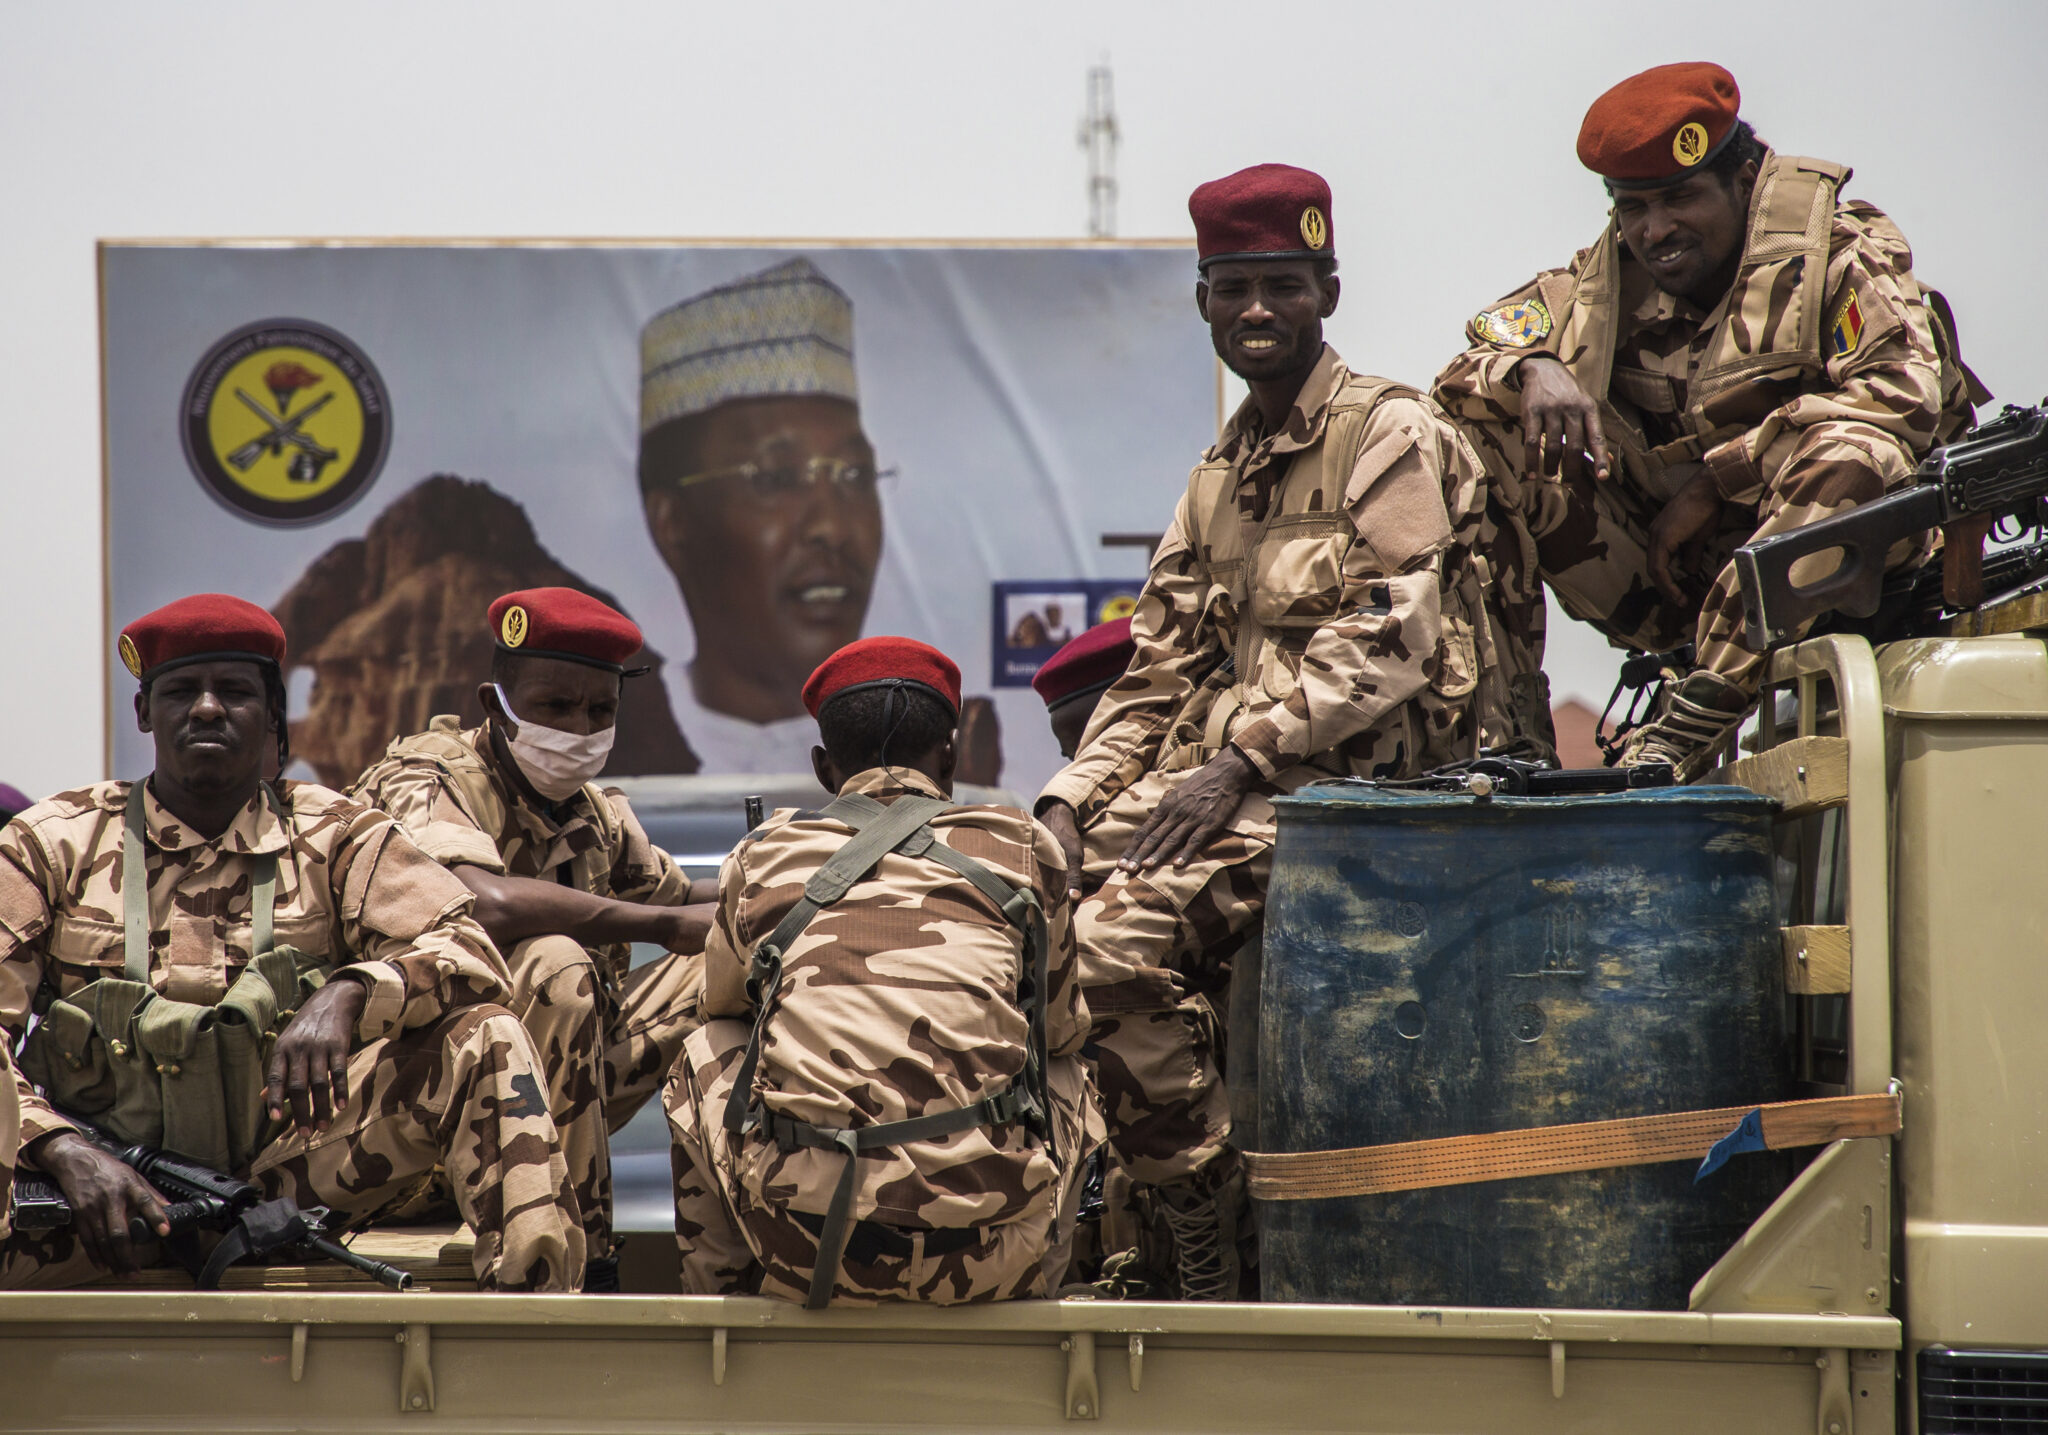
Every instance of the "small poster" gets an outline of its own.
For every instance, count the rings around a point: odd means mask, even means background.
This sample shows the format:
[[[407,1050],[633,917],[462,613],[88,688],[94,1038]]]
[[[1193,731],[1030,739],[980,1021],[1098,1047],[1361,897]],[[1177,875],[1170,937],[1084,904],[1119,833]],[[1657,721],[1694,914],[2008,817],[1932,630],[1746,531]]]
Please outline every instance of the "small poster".
[[[993,584],[991,681],[995,687],[1027,687],[1041,666],[1065,644],[1098,624],[1132,616],[1143,582],[1133,580],[1073,580],[1005,581]]]

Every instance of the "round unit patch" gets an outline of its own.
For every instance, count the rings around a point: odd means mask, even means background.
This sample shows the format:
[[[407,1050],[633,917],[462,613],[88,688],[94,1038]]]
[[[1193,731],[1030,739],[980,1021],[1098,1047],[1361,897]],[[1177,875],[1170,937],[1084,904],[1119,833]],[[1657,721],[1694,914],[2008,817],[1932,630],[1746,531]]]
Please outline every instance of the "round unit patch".
[[[188,380],[180,410],[181,437],[189,466],[207,492],[241,516],[272,525],[299,525],[328,517],[358,500],[378,476],[388,451],[391,434],[389,401],[382,379],[363,352],[340,333],[305,320],[272,319],[244,327],[224,337],[204,355]]]
[[[529,621],[525,610],[520,605],[512,605],[506,609],[501,619],[500,634],[503,644],[508,648],[517,648],[522,645],[529,631]]]
[[[1539,299],[1532,298],[1522,301],[1508,303],[1474,316],[1473,325],[1478,335],[1484,341],[1510,348],[1526,348],[1536,344],[1551,332],[1552,318],[1547,308]]]
[[[1326,219],[1319,207],[1311,205],[1303,209],[1300,220],[1300,232],[1307,247],[1313,250],[1321,250],[1328,240],[1328,228]]]
[[[1682,166],[1689,167],[1698,164],[1707,152],[1708,144],[1707,132],[1701,123],[1694,121],[1681,126],[1674,136],[1672,149],[1675,160]]]

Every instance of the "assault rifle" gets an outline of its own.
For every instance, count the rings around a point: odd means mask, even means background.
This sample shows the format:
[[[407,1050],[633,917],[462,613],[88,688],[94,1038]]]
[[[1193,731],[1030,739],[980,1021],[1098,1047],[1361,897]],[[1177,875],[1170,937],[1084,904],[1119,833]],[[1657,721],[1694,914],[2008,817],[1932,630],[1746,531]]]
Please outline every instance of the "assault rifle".
[[[1556,797],[1610,795],[1674,785],[1674,770],[1666,763],[1647,763],[1625,768],[1559,769],[1540,762],[1494,753],[1483,753],[1477,757],[1448,764],[1414,778],[1392,779],[1340,778],[1313,784],[1316,788],[1339,786],[1368,786],[1384,790],[1462,793],[1483,799],[1498,796],[1521,797]]]
[[[354,1252],[329,1235],[331,1216],[325,1207],[302,1209],[289,1199],[265,1200],[261,1188],[175,1155],[145,1146],[122,1144],[78,1118],[67,1116],[82,1137],[133,1169],[167,1199],[165,1210],[171,1234],[160,1239],[142,1216],[131,1217],[130,1236],[136,1240],[157,1239],[194,1274],[199,1290],[218,1290],[224,1271],[239,1261],[291,1249],[326,1256],[401,1292],[413,1288],[411,1273]],[[53,1180],[18,1171],[12,1199],[13,1222],[22,1231],[48,1231],[71,1224],[75,1214]],[[203,1262],[196,1253],[194,1238],[201,1231],[222,1232],[222,1239]]]
[[[1858,619],[1876,615],[1884,595],[1886,553],[1895,543],[1938,527],[1943,530],[1942,599],[1949,611],[1974,608],[1984,600],[1985,588],[1983,545],[1995,522],[2013,518],[2031,529],[2048,520],[2048,408],[2007,406],[1998,418],[1930,454],[1919,466],[1916,482],[1904,490],[1836,516],[1738,548],[1734,559],[1743,594],[1747,640],[1758,650],[1786,641],[1813,619],[1836,608]],[[1794,583],[1790,571],[1801,559],[1840,550],[1836,571],[1809,583]]]

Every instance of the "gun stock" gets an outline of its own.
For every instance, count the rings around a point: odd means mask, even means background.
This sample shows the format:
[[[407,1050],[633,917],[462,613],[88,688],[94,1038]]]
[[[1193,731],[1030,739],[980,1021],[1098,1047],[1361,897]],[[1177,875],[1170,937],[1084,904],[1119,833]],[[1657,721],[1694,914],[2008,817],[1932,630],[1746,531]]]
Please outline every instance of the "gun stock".
[[[1861,506],[1836,517],[1739,547],[1734,559],[1744,600],[1746,637],[1757,651],[1787,641],[1819,615],[1838,609],[1860,618],[1876,614],[1883,591],[1886,555],[1894,543],[1941,525],[1943,510],[1939,488],[1926,484]],[[1792,570],[1801,560],[1840,551],[1839,563],[1826,576],[1804,583],[1796,581]]]

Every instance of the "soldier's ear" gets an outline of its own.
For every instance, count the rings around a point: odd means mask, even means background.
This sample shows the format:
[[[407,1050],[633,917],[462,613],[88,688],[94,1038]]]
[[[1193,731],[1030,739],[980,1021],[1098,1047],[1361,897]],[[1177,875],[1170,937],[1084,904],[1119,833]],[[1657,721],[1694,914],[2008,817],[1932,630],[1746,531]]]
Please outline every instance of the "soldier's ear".
[[[1332,316],[1337,309],[1341,291],[1341,278],[1333,272],[1322,281],[1323,299],[1319,312],[1320,317],[1327,319]]]
[[[937,784],[950,796],[953,789],[958,757],[957,731],[943,740],[937,751]]]
[[[134,696],[133,701],[138,731],[148,733],[153,732],[148,716],[145,690],[138,690]]]
[[[1205,323],[1209,322],[1208,307],[1210,291],[1205,280],[1198,280],[1195,290],[1195,299],[1198,312]]]
[[[823,746],[814,746],[811,752],[811,757],[814,774],[821,786],[829,793],[836,796],[841,785],[836,767]]]

